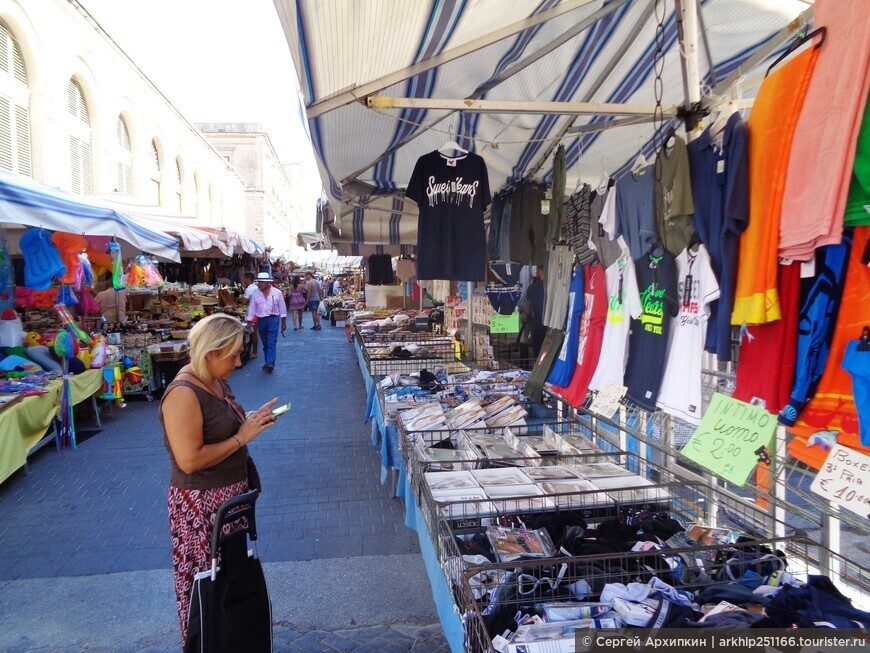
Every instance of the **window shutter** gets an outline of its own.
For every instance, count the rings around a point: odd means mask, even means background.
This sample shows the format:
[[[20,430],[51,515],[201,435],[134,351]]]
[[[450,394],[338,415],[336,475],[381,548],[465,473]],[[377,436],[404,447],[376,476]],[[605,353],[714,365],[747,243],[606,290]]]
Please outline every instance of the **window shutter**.
[[[11,36],[4,25],[0,25],[0,71],[11,73],[9,62],[9,49],[12,47],[13,43]]]
[[[27,108],[19,106],[15,106],[15,111],[16,133],[15,144],[17,164],[17,172],[23,175],[32,176],[31,159],[31,148],[29,128],[29,112]]]
[[[77,116],[78,98],[78,89],[75,81],[71,78],[68,84],[68,111],[73,116]]]
[[[92,173],[91,150],[90,143],[82,143],[81,145],[81,156],[82,160],[81,164],[82,176],[82,193],[86,195],[93,195]]]
[[[79,140],[74,136],[70,136],[70,149],[71,189],[73,193],[81,194],[81,176],[79,146]]]
[[[3,80],[4,95],[0,96],[0,169],[29,176],[31,175],[31,162],[28,103],[29,99],[29,91],[24,63],[19,47],[5,25],[0,21],[0,76]]]
[[[12,44],[13,66],[12,72],[16,80],[25,85],[28,83],[22,55],[17,44],[13,40]]]
[[[129,195],[132,194],[132,171],[131,167],[132,157],[131,147],[128,130],[125,122],[122,116],[119,116],[116,125],[116,144],[118,148],[117,153],[117,169],[116,190],[121,193]]]
[[[0,95],[0,169],[14,173],[12,150],[13,145],[12,140],[11,108],[9,99]]]

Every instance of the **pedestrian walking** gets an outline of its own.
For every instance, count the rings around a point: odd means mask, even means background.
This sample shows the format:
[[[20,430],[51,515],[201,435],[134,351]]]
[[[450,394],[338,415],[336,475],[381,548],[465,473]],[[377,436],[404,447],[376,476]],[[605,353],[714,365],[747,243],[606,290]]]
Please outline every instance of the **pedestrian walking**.
[[[244,305],[248,306],[253,295],[258,289],[257,285],[255,282],[255,275],[251,272],[245,272],[243,275],[243,279],[245,287],[244,294]],[[252,352],[251,350],[250,358],[256,358],[258,355],[258,345],[259,341],[257,329],[252,329],[251,336]]]
[[[252,295],[248,308],[246,319],[249,324],[256,324],[260,337],[264,354],[264,362],[263,369],[270,373],[274,370],[276,359],[276,350],[279,327],[281,331],[286,330],[286,318],[287,310],[283,295],[280,290],[272,286],[273,280],[269,272],[262,272],[257,275],[256,281],[259,289]]]
[[[310,271],[306,275],[306,292],[308,300],[309,311],[312,313],[313,323],[312,330],[321,330],[319,308],[322,297],[322,288],[319,280],[315,278]]]
[[[290,315],[294,330],[298,330],[303,328],[302,320],[303,318],[303,312],[306,302],[306,296],[305,291],[298,277],[294,276],[291,282],[292,286],[287,308]]]
[[[271,400],[246,417],[244,409],[236,402],[228,383],[232,371],[241,365],[244,323],[228,314],[214,314],[195,324],[189,336],[191,362],[180,370],[165,392],[159,408],[159,419],[164,431],[164,445],[169,453],[171,467],[168,502],[176,602],[183,645],[186,641],[190,599],[195,575],[210,568],[210,538],[217,511],[222,502],[248,491],[249,463],[247,444],[273,425],[275,420],[272,410],[278,398]]]

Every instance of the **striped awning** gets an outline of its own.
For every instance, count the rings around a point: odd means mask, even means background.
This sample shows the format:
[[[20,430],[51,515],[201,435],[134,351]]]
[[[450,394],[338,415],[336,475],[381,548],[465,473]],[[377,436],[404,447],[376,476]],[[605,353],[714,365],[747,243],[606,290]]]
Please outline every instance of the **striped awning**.
[[[596,183],[606,176],[621,176],[641,150],[651,153],[654,127],[650,122],[600,130],[613,122],[610,116],[515,113],[476,113],[443,109],[369,109],[364,98],[374,96],[402,98],[653,105],[658,7],[664,56],[662,79],[663,104],[672,107],[684,104],[682,59],[674,0],[372,0],[274,0],[294,57],[303,93],[309,132],[328,199],[336,214],[341,246],[365,248],[381,245],[393,252],[416,241],[413,203],[401,197],[418,157],[442,146],[450,138],[486,159],[492,191],[523,178],[550,180],[553,153],[560,142],[566,149],[569,192],[581,182]],[[699,0],[699,73],[707,93],[749,60],[756,72],[777,52],[767,45],[780,45],[812,15],[805,0]],[[743,93],[750,96],[755,79],[744,80]]]
[[[115,194],[92,196],[94,202],[112,209],[150,228],[176,236],[181,242],[185,255],[207,256],[211,254],[230,257],[234,254],[246,253],[254,255],[262,255],[265,251],[265,246],[234,231],[209,225],[203,220],[197,217],[173,213],[162,207],[138,204],[132,197]]]
[[[140,251],[149,253],[171,261],[180,261],[178,238],[151,224],[144,224],[132,217],[121,213],[112,208],[92,202],[87,198],[57,189],[20,175],[0,173],[0,223],[18,224],[91,236],[106,236],[125,241]]]

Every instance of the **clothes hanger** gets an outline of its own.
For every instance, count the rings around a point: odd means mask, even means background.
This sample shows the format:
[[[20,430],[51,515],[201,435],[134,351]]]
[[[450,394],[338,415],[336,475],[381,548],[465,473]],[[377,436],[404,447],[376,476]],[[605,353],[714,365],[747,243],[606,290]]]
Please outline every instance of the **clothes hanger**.
[[[720,105],[718,110],[719,116],[715,122],[710,127],[710,132],[711,136],[715,136],[724,130],[727,123],[731,116],[740,110],[737,101],[742,100],[743,93],[742,90],[742,84],[745,76],[743,76],[732,85],[729,99],[726,105]]]
[[[572,195],[576,194],[582,185],[582,177],[580,174],[580,170],[581,160],[583,155],[585,151],[585,133],[580,138],[577,160],[576,166],[577,176],[577,182],[573,191]]]
[[[643,153],[643,143],[642,145],[643,136],[638,137],[638,145],[639,153],[630,170],[631,174],[636,176],[643,172],[649,165],[649,163]]]
[[[468,155],[468,150],[463,148],[456,142],[454,134],[453,123],[452,121],[449,129],[448,140],[438,148],[438,151],[442,153],[447,153],[447,151],[457,151]]]
[[[765,78],[770,74],[771,70],[799,47],[805,43],[811,40],[818,35],[821,37],[819,41],[814,47],[818,48],[822,46],[826,39],[826,27],[822,26],[812,31],[798,36],[788,47],[767,69],[765,74]]]

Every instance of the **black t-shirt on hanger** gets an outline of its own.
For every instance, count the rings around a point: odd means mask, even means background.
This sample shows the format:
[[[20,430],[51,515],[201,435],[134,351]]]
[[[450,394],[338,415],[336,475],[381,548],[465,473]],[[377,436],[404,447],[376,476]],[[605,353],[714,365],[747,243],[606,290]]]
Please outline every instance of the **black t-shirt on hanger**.
[[[483,158],[471,152],[452,159],[436,150],[419,157],[407,187],[406,196],[416,202],[419,209],[417,255],[417,278],[431,280],[482,281],[485,277],[486,254],[484,220],[484,209],[491,202],[487,169]]]
[[[644,255],[635,260],[635,272],[643,311],[638,319],[632,319],[629,340],[629,352],[625,375],[626,396],[636,404],[649,410],[655,410],[666,358],[672,319],[677,316],[679,309],[677,268],[674,257],[664,250],[660,250],[661,256]]]

